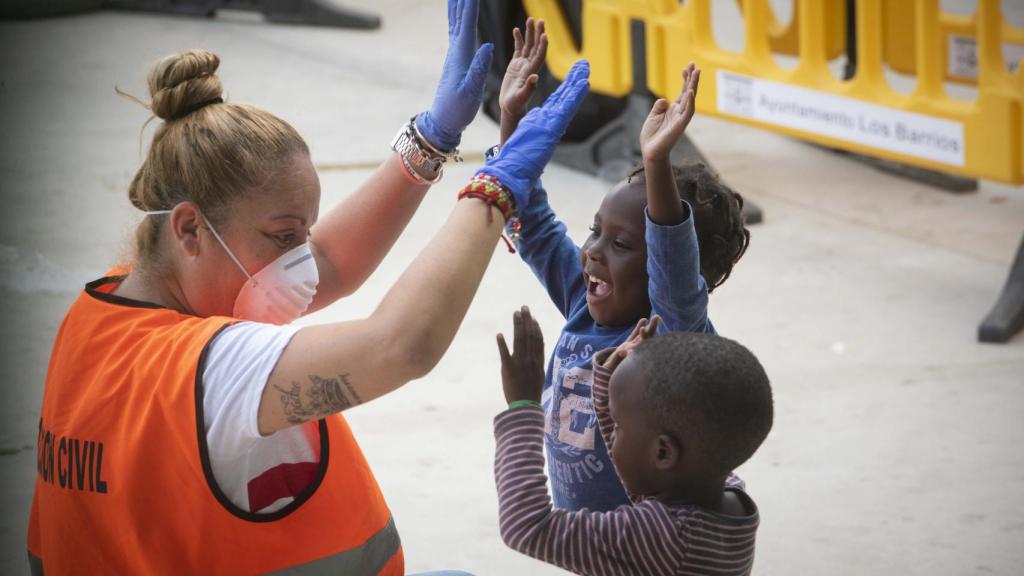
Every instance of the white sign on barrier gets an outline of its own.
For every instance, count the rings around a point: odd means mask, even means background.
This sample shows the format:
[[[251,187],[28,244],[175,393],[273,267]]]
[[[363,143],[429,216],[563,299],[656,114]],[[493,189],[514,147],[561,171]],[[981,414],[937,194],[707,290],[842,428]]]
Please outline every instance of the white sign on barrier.
[[[965,147],[962,123],[876,105],[845,97],[720,70],[717,73],[717,106],[719,112],[752,120],[838,139],[910,156],[962,167],[965,163],[964,154]]]
[[[975,38],[951,34],[948,38],[948,50],[947,73],[951,76],[970,79],[978,78],[977,55],[977,44]],[[1002,55],[1008,69],[1011,74],[1016,71],[1020,61],[1024,58],[1024,45],[1009,43],[1003,43],[1002,48]]]

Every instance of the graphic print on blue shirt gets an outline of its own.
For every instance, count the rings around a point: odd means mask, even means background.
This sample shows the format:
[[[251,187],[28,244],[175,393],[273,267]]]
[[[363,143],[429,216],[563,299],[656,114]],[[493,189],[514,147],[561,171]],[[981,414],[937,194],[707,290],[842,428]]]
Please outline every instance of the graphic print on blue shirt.
[[[592,510],[611,510],[629,501],[614,469],[606,448],[597,428],[597,421],[592,399],[593,372],[591,365],[592,355],[599,350],[615,344],[625,337],[620,330],[594,326],[591,319],[590,329],[580,333],[574,333],[567,328],[559,337],[549,368],[542,404],[545,411],[545,443],[547,448],[549,475],[555,507],[576,510],[586,507]],[[584,308],[575,315],[590,317]]]

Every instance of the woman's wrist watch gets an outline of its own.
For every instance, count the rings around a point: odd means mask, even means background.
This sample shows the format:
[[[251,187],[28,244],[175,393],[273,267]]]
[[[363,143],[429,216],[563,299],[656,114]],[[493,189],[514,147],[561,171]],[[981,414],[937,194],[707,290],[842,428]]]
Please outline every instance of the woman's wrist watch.
[[[433,184],[439,181],[443,175],[443,164],[450,160],[456,162],[462,161],[458,149],[447,152],[439,150],[429,143],[417,130],[414,117],[401,127],[391,143],[391,149],[398,153],[402,161],[407,175],[415,182],[419,184]]]

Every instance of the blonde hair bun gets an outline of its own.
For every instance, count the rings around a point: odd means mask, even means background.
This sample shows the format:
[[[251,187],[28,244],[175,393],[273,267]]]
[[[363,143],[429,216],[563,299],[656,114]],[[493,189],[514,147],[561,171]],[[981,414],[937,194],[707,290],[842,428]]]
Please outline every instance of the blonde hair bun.
[[[158,117],[166,121],[180,118],[223,96],[223,85],[215,73],[219,66],[219,56],[206,50],[196,49],[165,57],[154,66],[147,77],[151,98],[151,110]]]
[[[222,85],[216,74],[220,62],[218,56],[206,50],[192,50],[164,58],[155,64],[147,76],[151,98],[150,107],[154,115],[165,120],[154,130],[151,144],[144,160],[128,189],[128,196],[133,205],[143,211],[170,210],[183,201],[195,204],[214,225],[220,224],[232,204],[263,190],[262,185],[297,153],[309,157],[308,145],[291,125],[268,112],[246,104],[222,103]],[[137,263],[158,262],[163,258],[161,251],[162,227],[167,218],[144,218],[136,231]]]

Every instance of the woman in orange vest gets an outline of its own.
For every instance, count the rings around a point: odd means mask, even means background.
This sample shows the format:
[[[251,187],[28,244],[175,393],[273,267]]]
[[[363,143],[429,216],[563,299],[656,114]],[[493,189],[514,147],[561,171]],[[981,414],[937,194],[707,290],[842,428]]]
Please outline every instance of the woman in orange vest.
[[[319,219],[320,185],[305,142],[291,126],[269,113],[247,105],[224,102],[216,55],[199,49],[162,59],[149,73],[150,109],[161,119],[146,158],[129,188],[129,200],[146,215],[137,231],[134,262],[88,284],[62,321],[51,356],[39,423],[37,477],[27,540],[32,573],[192,573],[247,574],[271,572],[403,575],[402,548],[390,511],[340,411],[377,398],[429,372],[448,348],[478,286],[505,223],[514,217],[586,92],[588,68],[576,66],[560,89],[521,122],[518,131],[462,191],[451,215],[370,316],[363,320],[298,328],[289,322],[355,291],[386,255],[447,161],[456,155],[461,132],[476,115],[491,46],[476,47],[476,0],[449,0],[449,49],[434,105],[402,127],[391,146],[395,151],[354,194]]]

